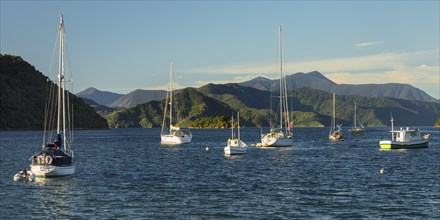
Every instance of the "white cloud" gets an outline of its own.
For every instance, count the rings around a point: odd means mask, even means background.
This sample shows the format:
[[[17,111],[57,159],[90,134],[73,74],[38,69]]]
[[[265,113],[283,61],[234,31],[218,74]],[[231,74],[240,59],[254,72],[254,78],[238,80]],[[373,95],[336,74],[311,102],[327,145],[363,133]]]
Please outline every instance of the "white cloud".
[[[168,81],[167,84],[163,85],[159,85],[155,86],[142,88],[144,90],[168,90]],[[173,84],[173,89],[181,89],[186,87],[188,86],[182,85],[174,81]]]
[[[324,75],[338,84],[371,84],[394,83],[404,83],[413,85],[420,84],[438,84],[440,80],[440,76],[438,75],[440,68],[438,67],[430,67],[429,70],[420,70],[419,67],[404,66],[399,69],[391,70],[380,72],[364,72],[358,73],[342,72],[338,72],[328,73]]]
[[[375,45],[382,43],[383,42],[376,41],[372,41],[374,42],[366,42],[358,43],[354,45],[356,48],[363,48]]]
[[[326,72],[355,72],[364,71],[368,72],[372,70],[385,70],[394,69],[399,66],[405,65],[410,62],[421,59],[422,60],[427,57],[432,59],[433,55],[438,57],[438,53],[435,55],[434,51],[419,51],[421,52],[405,53],[383,53],[365,56],[351,57],[343,57],[328,59],[303,61],[299,62],[284,62],[284,68],[286,73],[307,72],[316,70]],[[251,74],[256,75],[267,74],[271,75],[279,72],[279,63],[259,63],[257,64],[248,64],[240,65],[204,67],[187,70],[184,71],[187,72],[209,74],[222,74],[245,75]]]
[[[421,51],[402,53],[382,53],[365,56],[351,57],[344,57],[296,62],[285,62],[285,72],[289,74],[300,72],[321,71],[326,77],[339,84],[358,84],[373,83],[377,84],[384,83],[407,83],[418,87],[422,89],[427,88],[438,88],[440,80],[440,65],[438,61],[438,49],[430,51]],[[257,76],[271,76],[276,79],[279,69],[279,63],[260,63],[253,64],[235,65],[219,67],[204,67],[184,71],[187,72],[209,74],[228,74],[234,76],[234,80],[204,81],[198,81],[194,83],[194,88],[209,83],[217,83],[240,82],[251,79]],[[438,91],[426,91],[436,98]],[[431,65],[426,64],[427,60]]]

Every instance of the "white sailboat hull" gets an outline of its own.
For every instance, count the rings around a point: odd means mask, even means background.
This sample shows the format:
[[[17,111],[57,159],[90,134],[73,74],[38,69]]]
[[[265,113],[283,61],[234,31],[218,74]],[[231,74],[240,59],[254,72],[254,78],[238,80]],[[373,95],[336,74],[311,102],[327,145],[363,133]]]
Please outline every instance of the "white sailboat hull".
[[[237,155],[246,154],[247,152],[248,147],[243,141],[236,139],[230,139],[228,140],[228,144],[224,149],[224,151],[225,155],[229,156],[230,155]]]
[[[173,145],[182,144],[190,143],[192,138],[191,136],[184,137],[171,135],[161,135],[161,144],[169,145]]]
[[[286,138],[268,137],[263,137],[261,140],[262,145],[265,147],[288,147],[292,146],[292,139],[290,138]]]
[[[233,146],[228,146],[224,148],[224,151],[225,155],[239,155],[246,154],[247,152],[247,148],[249,147],[245,146],[247,147]]]
[[[37,177],[50,177],[65,176],[74,174],[75,170],[75,166],[74,165],[68,166],[62,166],[44,165],[43,165],[34,164],[30,165],[31,170],[35,175]]]

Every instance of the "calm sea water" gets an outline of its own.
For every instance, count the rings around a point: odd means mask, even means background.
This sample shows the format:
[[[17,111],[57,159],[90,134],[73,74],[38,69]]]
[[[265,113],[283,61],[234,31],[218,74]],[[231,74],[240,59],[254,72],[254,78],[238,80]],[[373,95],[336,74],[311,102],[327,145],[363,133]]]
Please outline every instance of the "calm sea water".
[[[293,147],[272,149],[251,148],[245,156],[224,157],[223,150],[231,130],[192,130],[194,136],[191,144],[174,147],[160,146],[159,129],[119,129],[96,131],[79,131],[75,133],[77,162],[75,176],[40,180],[33,182],[13,182],[13,175],[29,163],[28,159],[42,142],[42,132],[0,132],[0,218],[5,219],[56,218],[66,219],[97,218],[127,219],[190,218],[202,219],[237,218],[251,219],[368,218],[440,218],[440,158],[439,129],[426,126],[422,130],[430,133],[432,138],[428,149],[380,151],[378,143],[380,139],[389,138],[388,128],[368,128],[364,135],[352,136],[346,132],[346,141],[339,143],[328,143],[328,128],[299,128],[294,131],[295,139]],[[241,130],[242,137],[249,145],[259,141],[260,128],[246,128]],[[385,170],[384,174],[378,173],[381,168]]]

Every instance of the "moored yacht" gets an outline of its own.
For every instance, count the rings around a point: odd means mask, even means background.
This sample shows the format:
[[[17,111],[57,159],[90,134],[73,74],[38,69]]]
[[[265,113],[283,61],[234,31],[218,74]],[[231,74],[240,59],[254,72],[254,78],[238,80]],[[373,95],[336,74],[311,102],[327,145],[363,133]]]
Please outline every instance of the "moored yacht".
[[[42,148],[31,157],[31,163],[30,168],[32,173],[39,177],[49,177],[70,175],[75,172],[75,166],[73,160],[74,156],[72,148],[73,146],[73,106],[69,99],[70,95],[65,84],[72,81],[67,78],[65,73],[64,50],[64,28],[63,15],[60,16],[59,33],[59,70],[57,80],[57,87],[50,83],[50,94],[53,94],[53,97],[49,96],[47,100],[45,119],[44,135]],[[53,142],[49,142],[53,136],[53,132],[56,132],[56,138]],[[53,122],[56,122],[56,131],[53,131]]]

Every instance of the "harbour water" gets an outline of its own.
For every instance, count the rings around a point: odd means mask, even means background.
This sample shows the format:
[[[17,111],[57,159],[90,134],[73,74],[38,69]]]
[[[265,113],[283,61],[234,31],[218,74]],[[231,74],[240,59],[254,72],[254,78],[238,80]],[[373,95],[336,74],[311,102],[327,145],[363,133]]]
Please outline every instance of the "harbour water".
[[[366,128],[365,135],[351,136],[345,128],[345,142],[331,144],[328,140],[328,128],[295,128],[294,133],[294,143],[292,148],[251,148],[247,155],[228,157],[224,156],[223,149],[230,134],[229,129],[192,129],[193,140],[191,144],[171,147],[160,145],[160,129],[123,129],[80,131],[75,132],[76,173],[69,177],[38,180],[34,182],[13,182],[13,175],[24,167],[29,165],[29,157],[42,143],[42,131],[0,131],[0,219],[54,218],[61,219],[84,219],[91,218],[132,219],[185,218],[208,219],[236,218],[245,219],[304,219],[343,218],[368,219],[373,218],[393,219],[400,218],[440,218],[440,159],[439,128],[421,127],[422,132],[431,133],[430,147],[424,149],[383,151],[379,149],[379,140],[389,139],[389,128]],[[260,128],[243,128],[240,136],[249,145],[259,141]],[[385,173],[378,173],[383,168]]]

